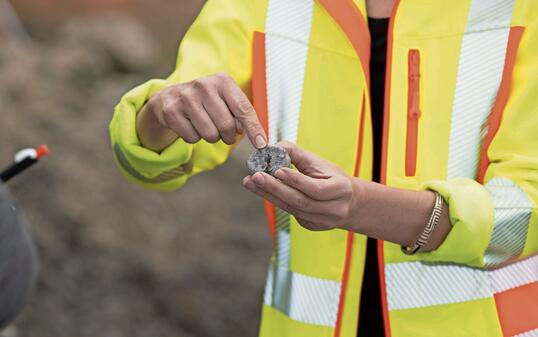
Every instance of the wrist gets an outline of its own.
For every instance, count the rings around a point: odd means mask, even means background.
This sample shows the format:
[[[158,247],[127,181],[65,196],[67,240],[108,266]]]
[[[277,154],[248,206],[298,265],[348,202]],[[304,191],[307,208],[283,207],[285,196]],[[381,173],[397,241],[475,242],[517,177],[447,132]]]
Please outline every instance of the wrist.
[[[351,197],[348,221],[341,227],[344,229],[356,232],[362,232],[361,226],[364,222],[360,220],[365,218],[364,215],[367,211],[372,199],[378,193],[376,183],[364,180],[354,177],[349,177],[352,185],[352,197]]]
[[[173,131],[163,126],[158,119],[155,113],[149,108],[148,104],[146,104],[137,115],[136,122],[136,129],[139,140],[142,146],[148,149],[159,153],[176,140],[179,137]]]

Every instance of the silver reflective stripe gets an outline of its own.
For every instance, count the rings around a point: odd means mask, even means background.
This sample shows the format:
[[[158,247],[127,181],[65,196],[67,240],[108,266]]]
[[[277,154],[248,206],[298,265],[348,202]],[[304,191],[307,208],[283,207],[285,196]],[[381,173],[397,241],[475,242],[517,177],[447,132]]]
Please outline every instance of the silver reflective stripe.
[[[492,288],[494,293],[498,293],[538,281],[538,255],[532,257],[499,269],[493,270],[489,272]]]
[[[514,337],[538,337],[538,329],[534,329],[529,331],[513,336]]]
[[[448,162],[448,178],[461,177],[475,179],[477,175],[479,152],[482,140],[486,132],[485,127],[487,120],[492,108],[501,82],[511,21],[514,0],[472,0],[465,33],[462,41],[453,107],[451,123]]]
[[[485,270],[450,264],[433,264],[418,262],[386,264],[385,268],[387,296],[389,310],[396,310],[417,308],[476,300],[492,297],[495,294],[538,281],[538,255],[537,255],[495,270]]]
[[[269,123],[269,143],[275,143],[281,140],[287,140],[296,143],[303,89],[303,85],[312,21],[314,0],[270,0],[269,3],[266,24],[266,69]]]
[[[268,99],[269,143],[273,144],[286,139],[296,144],[303,91],[303,86],[313,14],[314,0],[269,0],[265,31],[267,95]],[[296,273],[289,270],[290,262],[290,215],[277,208],[276,213],[275,258],[268,275],[264,298],[264,303],[275,308],[293,320],[316,325],[335,327],[340,293],[340,283],[335,281],[320,279]]]
[[[502,177],[495,177],[484,185],[491,197],[494,208],[494,224],[490,242],[485,255],[485,261],[487,266],[494,266],[506,261],[511,258],[519,256],[522,252],[525,245],[529,223],[533,206],[531,201],[523,190],[510,180]]]
[[[272,264],[268,274],[264,297],[264,304],[271,306],[278,310],[293,320],[305,323],[331,327],[335,327],[337,317],[341,285],[340,282],[312,277],[305,275],[293,272],[286,268],[273,265]]]
[[[290,215],[279,208],[275,208],[276,216],[276,248],[275,253],[276,263],[280,266],[285,267],[289,267],[290,251],[291,238],[290,235]]]
[[[389,310],[407,309],[461,302],[483,298],[487,298],[492,296],[487,274],[480,270],[457,265],[434,265],[417,262],[401,263],[389,264],[385,266],[388,304]]]
[[[177,178],[190,172],[192,168],[192,162],[185,165],[181,165],[174,169],[168,170],[153,178],[149,178],[144,176],[135,169],[132,166],[127,159],[120,146],[116,143],[113,147],[115,156],[120,166],[129,174],[135,178],[143,182],[148,183],[162,183],[170,181]]]

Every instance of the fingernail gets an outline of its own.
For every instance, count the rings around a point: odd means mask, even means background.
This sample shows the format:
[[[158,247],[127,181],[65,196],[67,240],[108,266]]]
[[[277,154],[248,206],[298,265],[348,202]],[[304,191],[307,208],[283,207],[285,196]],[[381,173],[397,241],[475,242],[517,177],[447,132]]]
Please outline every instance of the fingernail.
[[[264,178],[263,174],[259,173],[257,173],[252,177],[255,184],[261,187],[262,186],[263,186],[265,178]]]
[[[278,169],[275,173],[275,177],[281,180],[284,180],[285,176],[286,175],[284,170],[282,169]]]
[[[258,149],[260,149],[266,147],[267,144],[264,136],[260,134],[261,135],[257,135],[255,139],[255,144]]]

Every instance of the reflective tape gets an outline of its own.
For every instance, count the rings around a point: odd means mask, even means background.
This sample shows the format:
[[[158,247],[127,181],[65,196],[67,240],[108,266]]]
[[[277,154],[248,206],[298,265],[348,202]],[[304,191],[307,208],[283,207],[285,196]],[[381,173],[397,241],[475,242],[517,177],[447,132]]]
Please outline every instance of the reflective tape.
[[[510,180],[502,177],[495,177],[484,185],[491,197],[494,208],[494,224],[490,242],[486,251],[485,258],[486,266],[494,266],[520,255],[523,251],[526,240],[530,218],[533,206],[531,201],[523,190]]]
[[[289,226],[290,228],[290,215],[286,212],[278,208],[275,208],[276,218],[276,235],[275,240],[276,245],[275,254],[276,264],[282,267],[289,267],[290,252],[290,248],[291,240]]]
[[[266,24],[266,72],[268,103],[269,127],[269,143],[275,143],[282,140],[288,140],[296,144],[300,110],[302,99],[304,77],[312,22],[314,0],[269,0]]]
[[[485,126],[489,115],[492,109],[502,78],[514,0],[472,0],[465,32],[462,41],[451,121],[448,161],[448,178],[462,177],[476,179],[480,147],[486,131]]]
[[[490,298],[495,294],[538,281],[538,255],[495,270],[486,270],[451,264],[441,264],[417,262],[386,264],[385,269],[385,274],[388,306],[390,310],[396,310],[416,308],[440,305]]]
[[[538,329],[534,329],[529,331],[513,336],[514,337],[538,337]]]
[[[274,265],[272,264],[268,274],[264,297],[264,304],[272,307],[281,312],[293,320],[305,323],[331,327],[335,327],[336,320],[337,316],[341,283],[336,281],[317,278],[293,272],[286,268]]]
[[[538,281],[538,255],[525,259],[511,265],[490,271],[489,274],[493,293],[499,293],[528,284]]]
[[[423,307],[453,303],[491,297],[492,293],[487,274],[480,270],[457,265],[428,264],[419,262],[404,263],[386,264],[385,269],[385,274],[388,306],[390,310],[396,310]]]

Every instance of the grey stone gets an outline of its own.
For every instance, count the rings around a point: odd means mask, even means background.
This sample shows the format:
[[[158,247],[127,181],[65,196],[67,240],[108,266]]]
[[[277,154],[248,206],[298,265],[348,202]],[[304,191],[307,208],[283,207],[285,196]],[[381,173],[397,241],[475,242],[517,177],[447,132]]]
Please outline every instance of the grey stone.
[[[251,175],[257,172],[264,172],[274,176],[274,175],[279,168],[291,166],[291,159],[285,149],[281,147],[277,146],[266,146],[265,148],[256,150],[254,153],[252,153],[247,162],[247,166]]]

